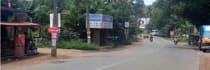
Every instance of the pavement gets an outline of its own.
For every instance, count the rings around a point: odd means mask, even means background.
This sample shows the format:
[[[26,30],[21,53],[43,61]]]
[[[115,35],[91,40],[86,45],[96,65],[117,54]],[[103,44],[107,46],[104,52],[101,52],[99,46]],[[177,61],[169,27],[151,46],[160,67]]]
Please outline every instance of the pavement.
[[[119,50],[110,52],[108,52],[105,54],[98,55],[94,56],[89,56],[76,59],[70,61],[68,60],[63,60],[50,62],[46,63],[38,64],[31,66],[26,66],[21,68],[17,68],[14,70],[199,70],[199,58],[198,51],[195,50],[190,47],[185,47],[177,45],[177,46],[172,43],[171,41],[163,39],[164,38],[154,37],[154,41],[150,43],[148,39],[143,40],[143,42],[138,42],[142,44],[132,46],[129,48]]]

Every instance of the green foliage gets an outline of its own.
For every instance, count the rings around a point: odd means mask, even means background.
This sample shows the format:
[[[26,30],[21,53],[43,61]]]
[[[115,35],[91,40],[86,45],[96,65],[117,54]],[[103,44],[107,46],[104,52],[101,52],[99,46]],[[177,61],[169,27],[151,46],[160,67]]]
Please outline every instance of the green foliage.
[[[182,36],[180,39],[181,42],[188,42],[188,40],[189,38],[185,36]]]
[[[61,42],[60,40],[57,46],[58,48],[69,49],[74,49],[87,50],[99,50],[100,47],[95,44],[91,44],[85,43],[80,40],[76,40],[66,41],[62,40]]]
[[[131,43],[137,41],[137,36],[129,36],[128,39],[122,40],[118,38],[112,38],[106,41],[107,43],[108,44],[113,47],[113,48],[118,47],[121,45],[128,45],[133,44]]]
[[[197,5],[197,3],[187,3],[190,2],[195,2],[195,0],[183,1],[185,0],[157,0],[151,7],[150,13],[148,14],[151,14],[151,21],[149,25],[148,24],[148,29],[150,30],[155,29],[159,29],[162,36],[167,36],[169,35],[169,31],[174,30],[177,35],[186,34],[194,33],[193,32],[194,25],[197,26],[202,24],[207,21],[204,21],[200,22],[201,17],[202,19],[208,19],[206,18],[202,18],[202,15],[204,16],[204,14],[206,15],[209,13],[205,13],[199,15],[199,16],[197,15],[195,20],[193,17],[196,17],[193,15],[196,14],[199,14],[199,12],[191,11],[188,9],[193,9],[197,11],[201,11],[202,10],[197,9],[200,6],[195,6],[198,5],[198,3],[199,5],[203,6],[203,4],[200,4],[199,3],[202,3],[199,0]],[[203,2],[208,2],[203,0],[201,1]],[[202,11],[206,11],[207,10],[203,10]],[[199,23],[199,24],[197,23],[198,21]],[[195,13],[193,14],[191,13]],[[189,16],[186,16],[187,15]]]
[[[74,39],[86,39],[86,30],[85,26],[86,8],[89,8],[89,12],[92,13],[99,13],[113,16],[114,19],[113,24],[113,29],[110,29],[107,33],[107,35],[112,36],[117,36],[120,38],[114,41],[116,41],[116,42],[125,40],[124,26],[124,22],[128,21],[131,23],[130,32],[130,36],[134,36],[139,33],[141,32],[136,25],[137,18],[141,17],[143,13],[144,8],[144,4],[143,0],[94,0],[60,0],[62,1],[58,1],[58,12],[61,13],[61,33],[59,39],[63,41],[58,45],[65,45],[64,47],[68,48],[68,42],[62,40],[66,40],[68,41]],[[40,24],[40,28],[39,33],[41,38],[44,39],[48,40],[50,39],[50,35],[47,31],[47,29],[49,25],[49,14],[54,12],[53,11],[53,5],[52,0],[32,0],[32,2],[27,2],[23,0],[12,0],[13,5],[11,6],[15,7],[22,8],[22,9],[29,10],[35,14],[30,15],[35,23],[39,23]],[[83,45],[79,47],[90,46],[86,44],[81,44]],[[41,43],[40,43],[37,45],[45,45]],[[6,3],[6,0],[2,1]],[[133,1],[137,1],[134,4]],[[77,47],[80,44],[76,44]],[[69,47],[74,47],[75,49],[74,45]],[[94,45],[90,44],[91,45],[90,47]]]
[[[133,44],[131,43],[137,41],[137,38],[135,37],[129,37],[128,39],[123,41],[122,44],[124,45],[128,45]]]
[[[152,13],[151,17],[154,19],[152,19],[152,23],[162,26],[166,24],[166,25],[169,24],[171,25],[176,24],[178,25],[184,23],[186,21],[193,24],[197,27],[200,27],[198,26],[210,23],[210,19],[209,21],[210,16],[209,11],[210,13],[209,7],[210,1],[206,0],[198,0],[200,1],[194,0],[157,0],[152,6],[151,15]]]
[[[69,41],[65,40],[59,40],[57,44],[57,48],[68,49],[73,49],[88,50],[98,50],[101,48],[97,45],[92,43],[90,44],[86,43],[81,40],[77,39],[79,40],[73,40]],[[50,47],[51,46],[51,42],[49,41],[44,41],[46,42],[40,41],[36,43],[36,46],[41,48],[46,47]]]
[[[135,4],[131,2],[134,0],[129,1],[125,0],[117,1],[119,0],[113,0],[108,2],[105,0],[63,0],[58,2],[59,12],[61,13],[62,19],[61,21],[62,25],[61,30],[61,34],[60,38],[65,40],[66,39],[76,39],[80,38],[84,39],[86,38],[85,19],[85,11],[88,6],[89,8],[90,13],[101,13],[109,15],[112,15],[114,18],[114,29],[109,33],[113,33],[117,32],[121,35],[125,33],[123,32],[124,28],[123,24],[126,20],[127,21],[135,22],[134,18],[130,17],[136,15],[136,18],[140,16],[144,6],[143,1],[144,0],[137,0],[137,2]],[[29,9],[33,11],[35,14],[31,17],[33,17],[33,21],[42,25],[47,26],[49,25],[49,14],[52,13],[52,1],[50,0],[33,0],[32,5]],[[48,35],[41,32],[41,37],[47,37]],[[45,29],[41,31],[46,31]],[[19,7],[23,7],[25,6],[21,6]]]
[[[46,42],[40,41],[39,40],[36,44],[37,47],[42,48],[46,47],[50,47],[51,45],[50,41],[44,41]]]

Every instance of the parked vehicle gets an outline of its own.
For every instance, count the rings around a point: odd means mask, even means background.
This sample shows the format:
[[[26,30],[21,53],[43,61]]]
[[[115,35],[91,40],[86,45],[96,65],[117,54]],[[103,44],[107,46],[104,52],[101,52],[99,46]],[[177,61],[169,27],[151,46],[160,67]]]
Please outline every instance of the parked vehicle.
[[[200,39],[199,44],[200,42],[199,48],[201,51],[206,52],[208,50],[210,50],[210,25],[203,25],[202,27],[201,25],[200,32]]]

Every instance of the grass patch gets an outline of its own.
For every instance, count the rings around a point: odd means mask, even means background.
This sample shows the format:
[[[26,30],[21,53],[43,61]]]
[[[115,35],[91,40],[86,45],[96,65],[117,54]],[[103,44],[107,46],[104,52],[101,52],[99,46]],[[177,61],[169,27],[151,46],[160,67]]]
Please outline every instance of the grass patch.
[[[100,47],[98,45],[94,44],[91,43],[91,44],[86,43],[81,41],[82,40],[77,40],[67,41],[61,40],[63,41],[59,41],[57,45],[58,48],[67,49],[74,49],[87,50],[99,50]]]
[[[98,50],[101,48],[97,45],[92,43],[90,44],[86,43],[81,40],[73,40],[69,41],[63,40],[61,40],[57,42],[57,48],[66,49],[72,49],[87,50]],[[45,41],[47,42],[38,42],[37,41],[36,46],[40,48],[49,47],[51,46],[51,42],[49,41]]]

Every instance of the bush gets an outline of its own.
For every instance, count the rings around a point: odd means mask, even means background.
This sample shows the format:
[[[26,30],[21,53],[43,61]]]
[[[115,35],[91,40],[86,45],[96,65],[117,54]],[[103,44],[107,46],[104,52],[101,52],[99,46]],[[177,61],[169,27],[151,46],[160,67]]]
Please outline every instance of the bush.
[[[128,37],[127,41],[126,39],[122,39],[124,40],[117,38],[119,39],[111,39],[107,40],[107,44],[113,47],[113,48],[117,47],[121,45],[129,45],[133,43],[131,42],[137,41],[137,37],[135,36],[132,36]]]
[[[63,41],[60,41],[57,45],[58,48],[67,49],[74,49],[87,50],[99,50],[99,46],[95,45],[97,44],[94,44],[90,43],[92,44],[85,43],[80,40],[77,40],[67,41],[61,40]]]
[[[181,39],[180,37],[180,41],[183,42],[187,42],[188,41],[188,37],[184,37],[184,35]]]
[[[125,45],[129,45],[133,43],[131,42],[137,41],[137,39],[134,35],[133,37],[129,37],[128,39],[123,41],[122,44]]]
[[[50,41],[42,42],[44,41],[40,41],[36,43],[36,46],[40,48],[49,47],[50,47]]]

